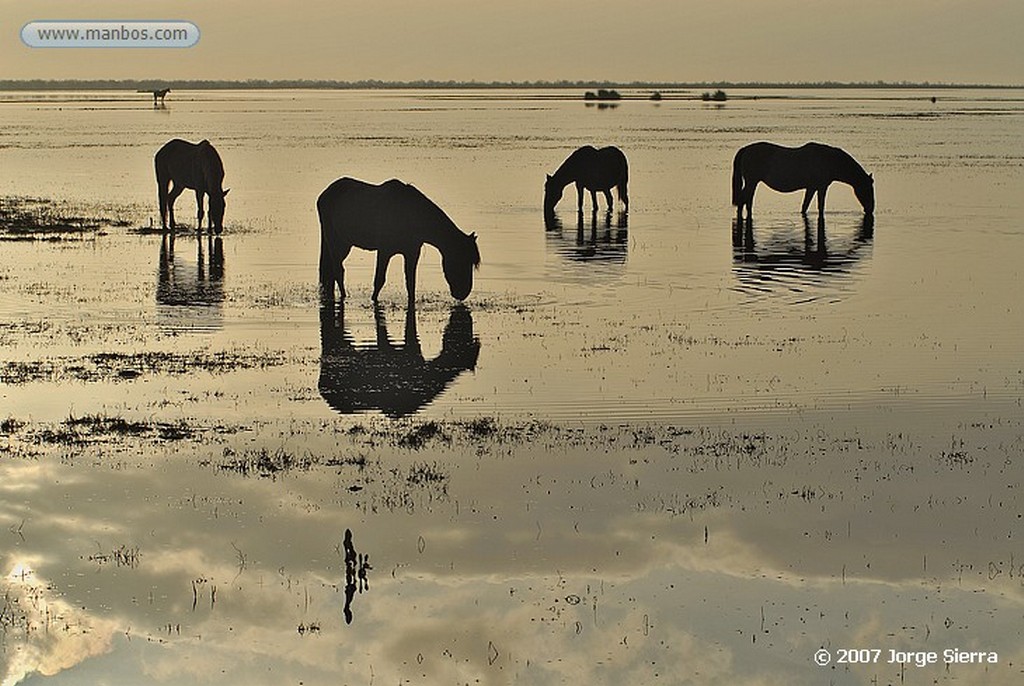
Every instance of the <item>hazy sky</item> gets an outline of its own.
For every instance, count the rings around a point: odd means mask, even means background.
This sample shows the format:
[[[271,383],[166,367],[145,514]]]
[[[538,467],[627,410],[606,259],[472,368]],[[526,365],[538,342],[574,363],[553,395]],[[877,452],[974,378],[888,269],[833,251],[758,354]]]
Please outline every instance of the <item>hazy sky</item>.
[[[770,81],[900,81],[1024,83],[1024,52],[1019,39],[1024,26],[1024,0],[561,0],[317,0],[285,2],[278,0],[139,0],[117,2],[109,0],[0,0],[0,78],[308,79],[463,80]],[[47,50],[24,47],[18,35],[22,26],[33,19],[179,19],[193,21],[203,33],[196,48],[174,50]]]

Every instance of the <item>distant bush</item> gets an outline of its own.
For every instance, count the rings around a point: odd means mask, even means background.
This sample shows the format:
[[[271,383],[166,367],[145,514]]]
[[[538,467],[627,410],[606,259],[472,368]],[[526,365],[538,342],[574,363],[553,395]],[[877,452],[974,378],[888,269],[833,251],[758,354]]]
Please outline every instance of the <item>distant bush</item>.
[[[584,96],[584,100],[617,100],[621,99],[621,95],[614,89],[599,89],[596,93],[592,91],[587,91]]]
[[[719,89],[712,93],[706,91],[702,94],[701,99],[706,102],[709,101],[719,102],[723,102],[727,100],[727,95],[724,90]]]

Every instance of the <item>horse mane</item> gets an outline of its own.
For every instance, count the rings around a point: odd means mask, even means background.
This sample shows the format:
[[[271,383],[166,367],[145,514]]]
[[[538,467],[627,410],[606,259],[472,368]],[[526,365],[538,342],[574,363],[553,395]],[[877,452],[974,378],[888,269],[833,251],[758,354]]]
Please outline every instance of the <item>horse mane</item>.
[[[392,179],[383,183],[380,187],[386,187],[398,192],[405,193],[422,205],[437,221],[437,227],[450,231],[454,235],[464,238],[470,246],[470,257],[475,268],[479,267],[481,259],[475,236],[475,234],[467,234],[460,229],[444,210],[412,184],[406,183],[398,179]]]
[[[872,181],[872,177],[854,157],[846,151],[841,148],[828,146],[837,153],[837,157],[845,171],[849,172],[849,179],[851,183],[855,183],[861,185]]]
[[[198,151],[201,156],[208,171],[209,171],[220,177],[219,180],[222,180],[224,175],[224,169],[222,160],[214,147],[207,139],[203,139],[198,145]]]

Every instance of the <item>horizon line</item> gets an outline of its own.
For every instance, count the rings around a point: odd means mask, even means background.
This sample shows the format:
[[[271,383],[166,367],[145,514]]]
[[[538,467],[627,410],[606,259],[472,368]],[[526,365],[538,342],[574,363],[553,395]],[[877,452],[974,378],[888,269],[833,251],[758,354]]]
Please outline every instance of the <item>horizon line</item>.
[[[106,90],[129,89],[158,86],[191,90],[243,88],[252,89],[352,89],[524,89],[548,88],[557,89],[584,88],[677,89],[708,88],[794,88],[853,89],[857,88],[1014,89],[1024,88],[1024,84],[960,83],[917,81],[695,81],[688,82],[646,81],[627,82],[586,80],[482,81],[478,80],[438,80],[434,79],[400,80],[367,79],[353,80],[307,79],[23,79],[0,79],[0,91],[35,89],[41,87],[52,90],[75,90],[83,88]]]

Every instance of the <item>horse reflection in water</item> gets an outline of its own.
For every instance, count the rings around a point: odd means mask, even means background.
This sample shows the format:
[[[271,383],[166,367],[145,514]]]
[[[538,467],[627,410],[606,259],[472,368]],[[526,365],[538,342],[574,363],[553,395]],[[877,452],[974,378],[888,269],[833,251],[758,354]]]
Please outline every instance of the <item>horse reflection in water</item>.
[[[162,327],[171,330],[219,330],[221,323],[221,308],[224,298],[224,255],[222,239],[210,237],[204,242],[202,237],[196,237],[196,266],[175,262],[175,242],[173,237],[165,234],[162,239],[159,256],[156,298],[158,305],[158,319]]]
[[[415,308],[406,309],[403,342],[394,344],[388,335],[383,309],[379,306],[374,307],[376,338],[371,345],[357,345],[344,325],[344,307],[321,307],[321,368],[318,387],[322,397],[336,411],[346,414],[378,410],[388,417],[397,418],[413,414],[434,400],[464,371],[475,369],[480,349],[479,339],[474,335],[471,313],[463,304],[452,306],[448,322],[443,332],[440,353],[430,361],[423,357],[417,331]]]
[[[838,228],[837,223],[833,223],[834,235],[832,239],[827,236],[825,220],[819,219],[815,228],[810,220],[804,215],[802,238],[781,228],[766,235],[759,246],[755,240],[753,222],[733,219],[732,227],[735,272],[742,285],[741,290],[761,293],[779,288],[791,293],[802,293],[812,286],[825,285],[824,278],[850,275],[857,263],[869,253],[864,249],[872,243],[874,232],[874,220],[872,215],[865,215],[850,228],[856,228],[852,233]]]
[[[592,261],[625,262],[628,250],[628,212],[624,210],[618,213],[613,226],[613,213],[610,209],[599,221],[597,210],[590,214],[589,231],[582,212],[577,213],[576,231],[574,235],[567,234],[559,217],[554,214],[545,214],[545,227],[547,235],[558,253],[568,259],[576,261]]]

